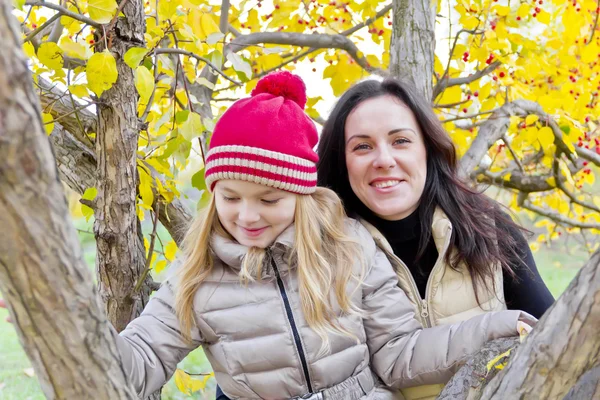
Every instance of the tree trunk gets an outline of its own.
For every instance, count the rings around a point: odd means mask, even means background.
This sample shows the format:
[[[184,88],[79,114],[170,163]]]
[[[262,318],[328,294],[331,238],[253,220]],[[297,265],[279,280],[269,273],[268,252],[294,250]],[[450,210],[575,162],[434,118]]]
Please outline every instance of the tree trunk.
[[[12,15],[12,1],[0,0],[0,83],[0,227],[0,289],[10,305],[10,311],[22,344],[33,365],[45,396],[50,399],[136,399],[134,392],[127,387],[125,374],[120,365],[119,357],[98,297],[91,284],[91,277],[83,260],[77,235],[70,222],[67,205],[50,145],[41,120],[39,101],[33,87],[25,56],[22,51],[18,23]]]
[[[487,370],[487,363],[498,355],[518,345],[517,341],[509,339],[498,340],[489,343],[458,371],[439,396],[438,400],[521,399],[557,399],[572,400],[595,399],[600,396],[600,336],[598,332],[600,325],[600,250],[598,250],[581,270],[565,292],[540,320],[535,328],[518,349],[512,351],[507,361],[507,365],[499,374],[497,369]]]
[[[103,93],[98,109],[98,128],[96,145],[97,169],[97,196],[95,200],[95,218],[94,229],[97,245],[97,256],[96,263],[98,274],[99,291],[106,306],[107,316],[117,330],[121,331],[134,318],[139,314],[147,302],[151,290],[145,284],[138,293],[133,292],[136,284],[144,272],[146,260],[140,224],[136,214],[138,133],[141,125],[137,116],[137,104],[138,96],[135,88],[133,70],[122,60],[125,53],[131,46],[143,46],[145,26],[143,4],[141,0],[128,0],[123,8],[124,18],[118,18],[114,28],[106,32],[107,42],[111,44],[109,49],[117,60],[118,79],[111,89]]]
[[[392,37],[390,45],[390,63],[389,70],[392,76],[412,83],[428,100],[432,95],[432,81],[434,69],[435,32],[435,21],[437,9],[437,1],[427,0],[393,0],[393,20]]]
[[[527,399],[531,398],[552,399],[562,399],[580,380],[586,373],[600,366],[600,250],[597,250],[571,283],[559,300],[545,313],[534,330],[520,347],[508,365],[484,390],[482,399]],[[599,392],[596,372],[595,391]]]

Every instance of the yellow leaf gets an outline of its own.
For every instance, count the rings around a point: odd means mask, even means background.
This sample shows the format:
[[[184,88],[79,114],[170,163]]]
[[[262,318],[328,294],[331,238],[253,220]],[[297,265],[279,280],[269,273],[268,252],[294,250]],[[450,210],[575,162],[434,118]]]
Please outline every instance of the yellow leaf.
[[[23,44],[23,50],[27,57],[31,58],[32,57],[35,55],[35,49],[30,41]]]
[[[186,373],[180,369],[176,369],[174,376],[175,383],[178,389],[183,393],[187,395],[191,395],[191,393],[190,389],[188,385],[189,385],[190,376]]]
[[[62,51],[55,42],[43,42],[39,47],[37,53],[38,58],[40,62],[50,69],[57,70],[63,68],[63,60]]]
[[[170,241],[165,247],[164,253],[166,259],[172,262],[174,260],[176,253],[178,249],[177,245],[174,241]]]
[[[137,68],[148,52],[149,50],[145,48],[135,47],[128,49],[124,56],[124,61],[130,68],[135,69]]]
[[[83,44],[75,42],[67,36],[63,36],[59,43],[60,47],[66,55],[81,59],[87,59],[87,48]]]
[[[44,124],[44,127],[48,136],[49,135],[51,134],[54,128],[54,122],[53,124],[54,119],[52,115],[48,113],[42,113],[42,120]]]
[[[481,88],[479,91],[479,97],[480,101],[482,101],[488,98],[490,95],[492,87],[491,83],[488,82],[488,83],[481,87]]]
[[[459,85],[453,86],[449,88],[448,88],[442,92],[441,97],[439,101],[439,104],[451,104],[456,103],[461,101],[462,97],[462,91]]]
[[[592,171],[592,173],[588,173],[584,174],[583,182],[591,186],[592,185],[593,185],[595,181],[595,177],[593,173]]]
[[[507,173],[503,176],[503,180],[506,181],[510,181],[511,175],[513,174],[509,173]]]
[[[550,13],[549,13],[544,10],[540,10],[539,14],[538,12],[537,14],[537,18],[538,22],[548,25],[550,23],[551,17]]]
[[[218,25],[215,23],[210,14],[206,13],[203,13],[200,21],[203,33],[204,33],[205,37],[207,37],[214,33],[219,33],[220,31]]]
[[[196,137],[200,136],[204,128],[201,119],[200,115],[194,112],[189,114],[187,119],[182,125],[179,130],[179,131],[186,140],[191,141]]]
[[[117,80],[118,74],[115,58],[113,56],[109,51],[105,50],[104,52],[96,53],[88,60],[86,71],[87,73],[87,78],[90,89],[96,93],[99,97],[106,90],[110,89]]]
[[[534,114],[533,114],[526,116],[526,125],[531,125],[535,122],[539,120],[539,116]]]
[[[155,273],[159,273],[163,271],[167,264],[167,261],[165,260],[161,260],[157,262],[154,267],[154,271]]]
[[[550,177],[546,179],[546,181],[550,186],[555,187],[556,185],[556,181],[554,177]]]
[[[506,363],[497,364],[503,359],[509,356],[512,350],[513,349],[510,349],[505,352],[499,355],[488,362],[486,367],[488,372],[494,367],[497,369],[503,369],[505,364]]]
[[[496,5],[494,8],[498,16],[504,16],[508,15],[510,11],[510,7],[506,6],[504,6]]]
[[[139,187],[139,191],[143,202],[146,206],[151,207],[154,200],[154,196],[152,188],[153,187],[152,183],[153,181],[146,169],[138,166],[138,172],[140,180]]]
[[[554,143],[554,135],[551,128],[549,127],[543,127],[538,131],[537,136],[541,144],[543,149],[546,149]]]
[[[88,91],[85,85],[81,85],[79,84],[77,85],[69,85],[68,88],[72,95],[73,95],[79,98],[88,97],[89,95]]]
[[[522,3],[517,11],[517,15],[522,18],[523,18],[527,17],[530,11],[530,5],[526,3]]]
[[[115,0],[88,0],[88,11],[90,18],[94,20],[99,23],[104,24],[109,23],[112,19],[118,7]]]
[[[154,78],[151,72],[144,66],[138,66],[135,72],[135,86],[137,90],[140,95],[140,101],[146,105],[151,96],[155,86],[154,82]]]

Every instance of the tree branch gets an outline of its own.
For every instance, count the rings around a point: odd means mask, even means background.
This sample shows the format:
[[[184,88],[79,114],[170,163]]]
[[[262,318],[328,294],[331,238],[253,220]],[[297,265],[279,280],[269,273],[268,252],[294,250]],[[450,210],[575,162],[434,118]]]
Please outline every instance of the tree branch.
[[[455,78],[451,78],[447,77],[439,80],[435,86],[433,90],[432,100],[435,100],[443,91],[449,87],[465,84],[471,83],[492,72],[502,64],[498,61],[495,61],[482,70],[477,71],[474,73],[466,77]]]
[[[600,167],[600,154],[598,154],[591,150],[584,148],[580,147],[576,147],[575,149],[578,156]]]
[[[596,206],[592,203],[577,199],[577,198],[573,193],[568,190],[566,186],[563,182],[563,176],[560,172],[558,154],[553,163],[553,175],[554,175],[557,187],[570,198],[572,202],[596,212],[600,213],[600,208]]]
[[[172,48],[158,48],[154,50],[154,54],[177,54],[187,56],[198,60],[203,62],[209,66],[215,71],[226,79],[233,83],[237,86],[242,86],[242,83],[235,80],[226,75],[223,71],[209,60],[192,52],[180,49]]]
[[[576,220],[563,216],[562,214],[550,211],[532,204],[527,199],[527,195],[518,197],[521,197],[518,202],[521,207],[539,214],[551,219],[556,222],[562,224],[569,225],[567,226],[583,229],[600,229],[600,223],[590,223],[580,222]]]
[[[56,13],[49,19],[46,22],[35,29],[28,34],[23,41],[23,43],[26,43],[30,41],[40,33],[52,24],[58,19],[61,17],[61,13]]]
[[[377,74],[384,77],[389,75],[387,72],[379,68],[372,67],[363,56],[359,56],[359,50],[353,42],[347,37],[341,34],[334,35],[324,34],[309,34],[282,32],[260,32],[240,36],[236,38],[225,47],[224,54],[226,59],[228,53],[235,51],[238,52],[250,46],[260,44],[270,44],[291,45],[301,47],[309,47],[312,49],[338,49],[345,50],[362,68],[371,73]]]
[[[32,1],[30,0],[25,2],[25,5],[35,7],[45,7],[57,11],[61,14],[69,17],[79,21],[85,23],[98,29],[102,29],[102,24],[99,23],[83,15],[75,13],[59,5],[52,3],[44,1]]]
[[[228,21],[228,16],[230,4],[229,0],[222,0],[221,9],[220,22],[219,27],[221,32],[226,35],[228,31],[229,22]]]

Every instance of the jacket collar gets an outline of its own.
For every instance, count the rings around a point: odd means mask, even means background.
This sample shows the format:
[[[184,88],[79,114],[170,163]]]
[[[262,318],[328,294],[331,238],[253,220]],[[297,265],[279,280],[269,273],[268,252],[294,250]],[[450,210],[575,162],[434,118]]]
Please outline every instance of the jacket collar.
[[[452,225],[447,216],[440,207],[436,207],[432,220],[432,234],[438,253],[441,253],[444,249],[444,245],[447,238],[452,232]],[[393,254],[393,250],[387,239],[385,237],[377,228],[362,218],[359,220],[363,226],[367,229],[379,247],[388,253]]]
[[[243,259],[249,250],[247,246],[242,245],[232,238],[228,238],[214,233],[211,239],[211,246],[213,252],[219,260],[236,270],[240,270]],[[295,238],[295,225],[292,224],[282,232],[275,240],[272,245],[268,248],[277,262],[278,267],[289,269],[287,262],[279,262],[282,260],[286,260],[293,249]],[[266,270],[270,271],[270,265]]]

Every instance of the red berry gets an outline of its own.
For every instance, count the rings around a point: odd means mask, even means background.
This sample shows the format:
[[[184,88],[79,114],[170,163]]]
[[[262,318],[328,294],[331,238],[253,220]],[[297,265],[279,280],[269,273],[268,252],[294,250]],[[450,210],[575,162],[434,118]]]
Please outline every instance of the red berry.
[[[522,20],[521,19],[520,15],[519,17],[518,15],[516,19],[518,20],[516,21],[518,21]]]
[[[590,121],[590,118],[588,117],[586,117],[585,120],[586,123]]]
[[[541,9],[538,7],[536,7],[535,10],[536,13],[540,13]]]
[[[480,96],[479,95],[478,91],[476,91],[472,94],[476,97]]]
[[[597,146],[595,150],[597,154],[600,154],[600,146]]]
[[[35,29],[37,28],[37,24],[33,23],[35,24],[32,24],[32,28]]]
[[[471,95],[468,95],[467,98],[467,100],[470,100],[471,99]]]
[[[378,33],[379,36],[382,36],[384,34],[384,30],[382,28]]]
[[[588,165],[588,161],[584,161],[583,164],[583,166],[587,166]]]
[[[89,44],[91,45],[95,44],[95,40],[94,39],[90,39],[92,40],[89,40]]]
[[[543,1],[541,0],[537,3],[541,5],[543,4]]]
[[[388,26],[392,26],[393,22],[392,24],[392,21],[388,21]]]
[[[535,13],[531,16],[534,18],[538,17],[537,16],[537,14]]]
[[[506,77],[505,76],[505,71],[504,73],[503,71],[499,73],[499,77],[502,78]]]
[[[466,113],[468,112],[468,109],[467,108],[463,108],[463,112]]]
[[[276,4],[275,7],[275,9],[280,9],[280,8],[279,4]]]
[[[298,20],[298,24],[303,24],[303,20]]]
[[[497,81],[498,79],[497,75],[496,77],[495,75],[493,78],[494,81]]]

